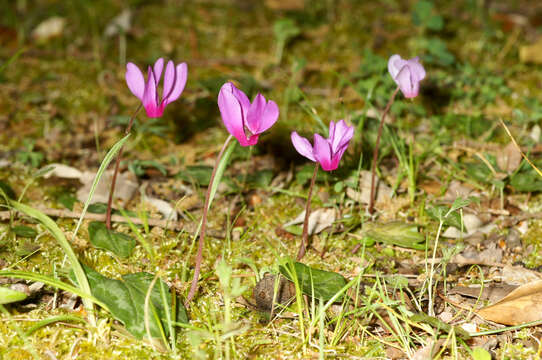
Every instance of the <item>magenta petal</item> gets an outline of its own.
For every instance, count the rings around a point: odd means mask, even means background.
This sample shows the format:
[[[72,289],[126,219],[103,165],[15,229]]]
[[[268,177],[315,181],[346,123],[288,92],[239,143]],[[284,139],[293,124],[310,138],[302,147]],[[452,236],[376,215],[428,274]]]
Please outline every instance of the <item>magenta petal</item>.
[[[246,122],[245,124],[249,130],[253,134],[258,134],[264,131],[260,131],[261,125],[261,121],[266,105],[266,101],[262,94],[257,94],[249,108],[246,117]]]
[[[414,80],[409,66],[405,65],[398,74],[396,78],[396,81],[405,97],[408,98],[413,98],[417,96],[419,87],[419,82]]]
[[[169,95],[163,100],[166,105],[178,99],[182,93],[185,87],[187,80],[187,63],[181,63],[176,66],[175,75],[175,82],[171,91]]]
[[[252,145],[247,138],[244,129],[242,107],[239,101],[233,92],[234,87],[232,83],[226,83],[221,88],[218,98],[218,104],[222,119],[228,132],[237,138],[237,139],[242,146],[247,146]]]
[[[415,58],[408,61],[409,67],[414,79],[419,82],[425,78],[426,74],[425,70],[421,64],[419,63],[418,58]]]
[[[346,145],[346,147],[353,136],[354,130],[354,126],[348,126],[344,120],[341,120],[335,125],[334,138],[329,138],[332,145],[332,150],[334,154],[341,148]]]
[[[399,54],[394,54],[389,58],[388,63],[388,70],[392,78],[395,80],[397,75],[401,69],[404,65],[403,63],[404,61]]]
[[[250,101],[246,94],[235,86],[232,82],[228,83],[230,84],[232,88],[232,92],[239,102],[241,106],[243,115],[243,119],[246,120],[247,115],[251,105]]]
[[[145,88],[142,100],[143,105],[146,111],[148,116],[152,118],[161,116],[163,112],[163,108],[161,112],[157,102],[156,83],[150,66],[149,65],[147,84]]]
[[[274,101],[270,100],[267,103],[264,109],[262,116],[260,120],[259,133],[261,133],[267,130],[275,124],[278,119],[279,115],[279,109],[277,105]]]
[[[166,68],[164,74],[164,79],[162,97],[162,101],[165,102],[165,100],[169,98],[170,95],[176,80],[176,76],[174,63],[171,60],[167,62]]]
[[[160,81],[161,76],[163,68],[164,62],[163,58],[159,58],[155,63],[153,68],[153,72],[155,79],[157,85]]]
[[[126,70],[125,77],[127,84],[131,92],[138,98],[142,101],[145,88],[145,82],[144,77],[142,73],[138,67],[134,63],[129,62],[126,66]]]
[[[332,161],[331,146],[327,139],[325,139],[318,134],[314,134],[314,140],[313,153],[315,158],[321,165],[323,170],[328,171],[334,170],[337,168],[338,162],[335,165]]]
[[[302,137],[296,132],[295,131],[291,133],[291,140],[294,146],[298,153],[314,162],[318,161],[314,158],[313,152],[313,148],[310,143],[306,138]]]

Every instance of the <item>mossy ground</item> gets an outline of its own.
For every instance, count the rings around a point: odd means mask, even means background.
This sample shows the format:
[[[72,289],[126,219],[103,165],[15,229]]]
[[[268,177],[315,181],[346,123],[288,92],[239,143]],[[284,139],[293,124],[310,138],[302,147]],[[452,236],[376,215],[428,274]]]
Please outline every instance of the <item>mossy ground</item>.
[[[249,299],[257,278],[248,263],[253,263],[259,271],[276,269],[278,258],[294,255],[300,239],[283,233],[282,225],[297,216],[304,208],[307,184],[298,180],[306,164],[290,145],[289,134],[293,129],[305,135],[323,131],[318,122],[345,119],[356,126],[356,135],[338,171],[318,182],[312,207],[331,206],[340,209],[344,226],[313,238],[313,246],[302,262],[321,269],[339,272],[350,278],[369,264],[367,276],[397,274],[405,259],[425,259],[424,253],[381,244],[366,248],[363,256],[350,253],[358,241],[348,233],[359,234],[359,224],[368,220],[364,207],[344,195],[349,182],[355,181],[358,167],[369,170],[379,114],[395,86],[386,71],[387,58],[397,52],[408,58],[419,54],[428,74],[421,86],[421,96],[410,102],[401,98],[392,106],[390,128],[411,147],[417,163],[415,201],[410,203],[405,180],[398,185],[399,195],[381,212],[381,219],[420,223],[430,242],[434,240],[439,222],[426,216],[423,208],[439,199],[454,179],[470,186],[491,199],[500,197],[498,179],[491,179],[476,153],[494,156],[509,140],[497,121],[504,118],[523,145],[534,148],[538,143],[528,136],[542,118],[540,66],[518,62],[518,49],[539,36],[540,8],[528,2],[492,4],[466,0],[437,5],[430,13],[443,20],[442,30],[413,20],[417,1],[305,1],[305,8],[290,10],[269,8],[274,1],[165,1],[155,2],[91,1],[17,1],[1,3],[0,56],[4,64],[19,48],[25,50],[0,73],[0,160],[8,162],[0,170],[0,178],[19,194],[30,180],[23,202],[35,207],[60,207],[58,193],[74,194],[79,184],[31,178],[39,166],[61,162],[82,169],[96,170],[106,152],[123,134],[125,123],[139,103],[124,82],[124,60],[143,66],[161,57],[188,62],[188,83],[181,98],[167,107],[164,116],[156,122],[140,114],[124,154],[124,169],[135,160],[154,160],[167,168],[169,178],[195,164],[211,165],[227,134],[221,123],[216,102],[217,91],[224,81],[234,79],[251,97],[258,91],[277,102],[281,110],[280,120],[253,150],[237,147],[227,174],[230,186],[220,193],[210,212],[210,228],[225,236],[206,240],[201,288],[190,309],[191,325],[207,331],[180,330],[177,339],[178,357],[287,358],[339,357],[358,358],[392,357],[391,347],[417,349],[422,343],[412,339],[405,345],[385,331],[372,338],[366,332],[371,316],[357,315],[345,318],[345,328],[324,327],[325,349],[319,349],[320,328],[304,329],[306,338],[302,338],[298,319],[292,315],[267,323],[263,314],[237,302],[232,305],[234,329],[223,329],[224,293],[214,272],[218,257],[226,260],[248,288],[243,295]],[[71,312],[38,302],[35,307],[11,305],[0,323],[0,358],[29,359],[32,348],[44,357],[91,359],[167,359],[173,357],[131,337],[106,311],[99,311],[97,326],[61,323],[49,325],[22,339],[17,329],[24,332],[40,319]],[[182,297],[186,296],[193,264],[192,232],[156,229],[144,234],[158,256],[153,264],[139,245],[127,260],[90,246],[85,226],[72,244],[81,261],[110,278],[138,271],[158,272]],[[16,223],[31,225],[39,234],[34,240],[11,234],[8,221],[0,224],[0,266],[65,278],[67,270],[62,250],[42,226],[17,219]],[[540,267],[540,223],[531,220],[529,232],[521,239],[524,247],[530,246],[522,261],[528,268]],[[496,354],[504,358],[533,357],[537,350],[509,337],[499,337]],[[59,36],[42,41],[31,36],[32,29],[51,16],[62,16],[67,24]],[[389,141],[381,147],[381,176],[392,186],[396,180],[399,166]],[[286,42],[279,60],[274,24],[285,17],[293,20],[300,32]],[[132,25],[126,34],[105,37],[104,30],[115,16],[127,8],[132,11]],[[503,196],[516,204],[525,203],[537,212],[540,196],[505,184]],[[257,184],[247,191],[246,177],[264,169],[271,170],[274,178],[284,174],[283,187]],[[74,229],[76,220],[58,218],[56,223],[69,235]],[[197,224],[202,209],[186,210],[186,223]],[[463,349],[444,351],[443,357],[468,357]],[[503,15],[519,13],[529,22],[517,24]],[[201,199],[206,188],[186,182]],[[166,181],[151,171],[144,176],[146,181]],[[127,205],[129,209],[142,209],[139,196]],[[117,230],[130,234],[130,228],[120,224]],[[524,339],[535,333],[535,329],[525,329]],[[413,268],[422,277],[424,269]],[[28,249],[40,249],[29,256]]]

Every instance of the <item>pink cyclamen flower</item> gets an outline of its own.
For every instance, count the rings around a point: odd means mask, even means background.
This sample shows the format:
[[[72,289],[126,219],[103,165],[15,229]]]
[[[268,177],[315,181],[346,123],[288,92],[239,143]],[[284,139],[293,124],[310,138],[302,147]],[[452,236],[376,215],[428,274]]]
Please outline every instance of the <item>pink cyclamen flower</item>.
[[[228,132],[234,136],[242,146],[251,146],[257,143],[259,135],[270,128],[277,121],[279,114],[279,110],[277,104],[273,101],[266,101],[263,95],[257,94],[252,103],[251,103],[246,94],[234,86],[231,82],[227,82],[221,87],[218,98],[218,104],[222,119]]]
[[[402,59],[398,54],[391,56],[388,62],[388,70],[394,80],[399,87],[406,98],[413,98],[417,96],[419,91],[419,82],[425,78],[426,73],[423,67],[420,63],[418,57],[406,60]]]
[[[153,67],[149,66],[147,80],[146,83],[143,74],[137,66],[131,62],[127,63],[125,76],[127,84],[131,92],[142,101],[148,117],[153,118],[162,117],[165,106],[179,98],[184,89],[187,79],[187,66],[184,62],[175,66],[171,59],[167,64],[164,73],[164,80],[161,101],[158,92],[158,84],[160,83],[162,72],[164,65],[164,60],[160,57],[155,63]]]
[[[329,137],[326,139],[318,134],[314,134],[314,147],[310,143],[306,138],[300,136],[294,131],[291,135],[292,142],[295,148],[300,154],[314,162],[318,162],[324,171],[331,171],[337,169],[340,160],[347,148],[354,133],[354,126],[348,126],[344,120],[341,120],[335,124],[332,120],[329,126]]]

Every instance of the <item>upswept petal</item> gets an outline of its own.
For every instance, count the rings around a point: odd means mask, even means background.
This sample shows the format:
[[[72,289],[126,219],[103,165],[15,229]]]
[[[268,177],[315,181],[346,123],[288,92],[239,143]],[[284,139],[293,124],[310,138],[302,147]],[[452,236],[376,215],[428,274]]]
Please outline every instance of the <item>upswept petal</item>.
[[[241,106],[243,115],[243,121],[246,121],[246,118],[251,105],[250,101],[246,94],[242,91],[237,88],[234,84],[230,82],[229,84],[231,85],[232,90],[231,90],[234,95],[238,100]]]
[[[172,89],[170,93],[165,93],[166,97],[163,99],[163,103],[166,105],[178,99],[182,93],[185,87],[187,80],[187,63],[181,63],[176,66],[175,70],[174,83]]]
[[[419,82],[414,80],[409,65],[405,65],[398,74],[396,78],[396,81],[400,88],[406,98],[413,98],[417,96],[419,87]]]
[[[151,67],[149,65],[148,72],[148,77],[143,96],[142,101],[144,107],[146,111],[148,116],[152,118],[156,117],[160,117],[162,114],[158,106],[157,100],[156,85],[155,79],[152,73]]]
[[[261,125],[261,121],[266,105],[266,101],[263,95],[257,94],[253,101],[250,105],[247,113],[246,114],[246,119],[245,124],[249,131],[253,134],[258,134],[262,131],[259,131]]]
[[[389,58],[388,63],[388,70],[390,74],[394,80],[404,64],[404,61],[399,54],[394,54]]]
[[[266,104],[260,122],[259,129],[258,133],[262,133],[272,127],[278,119],[279,115],[279,109],[277,104],[274,101],[270,100]]]
[[[166,66],[166,68],[164,74],[164,79],[162,97],[162,101],[165,102],[169,97],[176,81],[176,76],[175,67],[173,61],[169,60]]]
[[[236,138],[242,146],[247,146],[251,145],[244,131],[244,127],[242,113],[242,107],[239,101],[233,92],[234,85],[230,83],[226,83],[221,88],[218,98],[218,104],[222,120],[228,132]]]
[[[330,135],[329,140],[331,144],[332,148],[332,152],[335,153],[343,146],[349,142],[353,135],[354,127],[348,126],[344,120],[341,120],[336,124],[332,122],[330,124]],[[333,125],[333,133],[332,130],[332,123]]]
[[[302,137],[295,131],[294,130],[291,134],[291,140],[294,146],[298,153],[314,162],[316,162],[317,161],[313,153],[313,148],[310,143],[306,138]]]
[[[157,85],[160,81],[161,76],[163,68],[164,62],[163,58],[160,58],[156,60],[156,61],[153,68],[153,72],[155,79]]]
[[[127,84],[130,90],[135,96],[141,100],[143,99],[143,95],[145,90],[145,80],[143,75],[140,69],[133,63],[129,62],[126,66],[126,70],[125,77]]]
[[[418,81],[420,81],[424,79],[426,75],[425,69],[423,67],[419,62],[418,57],[417,57],[410,60],[409,61],[410,70],[414,76],[414,78]]]
[[[314,134],[314,140],[313,153],[315,158],[321,165],[323,170],[327,171],[336,170],[337,166],[333,167],[339,163],[333,165],[331,150],[331,146],[327,139],[325,139],[318,134]]]

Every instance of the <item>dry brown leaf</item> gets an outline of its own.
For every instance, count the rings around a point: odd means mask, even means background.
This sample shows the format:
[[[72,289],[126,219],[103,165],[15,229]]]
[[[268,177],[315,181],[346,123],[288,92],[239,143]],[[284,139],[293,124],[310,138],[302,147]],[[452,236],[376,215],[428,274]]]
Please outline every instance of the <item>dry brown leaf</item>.
[[[521,46],[519,52],[519,58],[522,63],[531,63],[542,64],[542,36],[537,42],[531,45]]]
[[[522,158],[521,154],[511,141],[505,148],[498,152],[496,158],[497,164],[501,170],[509,174],[513,173],[519,166],[521,162]]]
[[[316,234],[331,226],[335,221],[337,217],[337,213],[335,209],[331,208],[322,208],[314,210],[310,213],[308,223],[308,231],[309,235]],[[284,227],[303,223],[305,216],[305,211],[303,211],[293,220],[284,224]]]
[[[523,285],[514,290],[498,302],[482,309],[477,312],[481,317],[487,320],[506,325],[517,325],[542,319],[542,281],[535,282]]]
[[[265,5],[269,8],[275,10],[303,10],[304,6],[304,0],[265,0]]]

